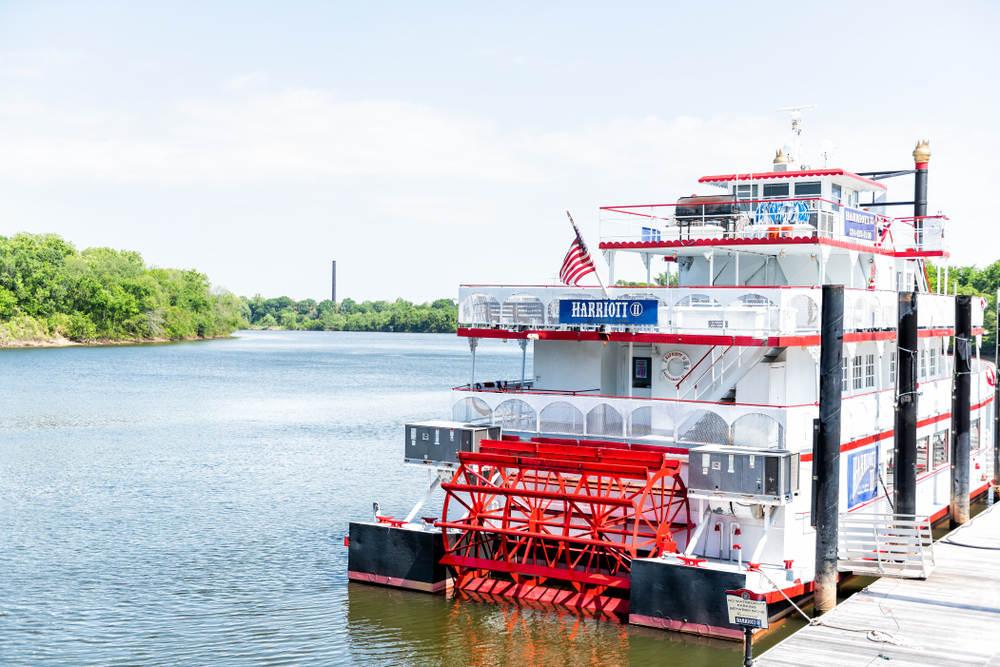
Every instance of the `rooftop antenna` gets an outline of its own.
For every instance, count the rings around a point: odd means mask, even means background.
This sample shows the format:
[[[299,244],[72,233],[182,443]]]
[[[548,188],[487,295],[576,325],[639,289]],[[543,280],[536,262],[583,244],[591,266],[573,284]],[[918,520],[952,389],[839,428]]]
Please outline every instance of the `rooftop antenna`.
[[[800,141],[802,117],[802,110],[818,108],[818,105],[803,105],[801,106],[780,108],[775,111],[782,112],[787,111],[791,112],[791,116],[793,137],[793,141],[791,154],[787,156],[792,164],[798,164],[800,159],[801,145]]]

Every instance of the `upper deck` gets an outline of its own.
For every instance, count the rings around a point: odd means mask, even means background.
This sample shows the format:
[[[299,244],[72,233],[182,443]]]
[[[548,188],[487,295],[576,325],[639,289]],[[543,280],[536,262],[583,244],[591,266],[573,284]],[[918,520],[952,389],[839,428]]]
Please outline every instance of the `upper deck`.
[[[729,286],[725,287],[685,286],[681,287],[617,286],[608,288],[613,300],[655,302],[657,313],[650,324],[593,324],[560,322],[560,302],[568,301],[600,303],[604,298],[601,289],[564,286],[461,285],[458,315],[459,335],[472,337],[657,342],[728,343],[741,346],[818,345],[822,294],[820,287]],[[845,289],[845,342],[896,339],[898,293],[888,290]],[[952,335],[954,325],[954,303],[951,295],[919,294],[918,322],[922,336]],[[983,309],[973,308],[975,332],[981,333]]]
[[[679,249],[709,246],[737,249],[741,248],[773,254],[794,246],[824,245],[894,257],[916,258],[948,256],[948,218],[942,215],[915,217],[891,217],[887,215],[886,188],[882,184],[840,169],[824,169],[703,176],[698,182],[725,189],[725,195],[683,197],[675,204],[609,206],[601,208],[601,250],[625,250],[672,255]]]

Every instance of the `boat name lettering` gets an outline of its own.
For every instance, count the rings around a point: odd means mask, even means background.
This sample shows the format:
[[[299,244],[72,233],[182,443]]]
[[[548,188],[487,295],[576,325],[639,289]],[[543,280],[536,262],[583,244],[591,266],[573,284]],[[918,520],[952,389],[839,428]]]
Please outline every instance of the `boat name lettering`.
[[[844,220],[844,235],[856,239],[875,242],[876,238],[877,217],[873,214],[868,212],[845,207],[843,210]]]
[[[853,452],[848,455],[848,509],[877,498],[878,490],[877,482],[878,468],[878,447],[871,447]]]
[[[657,324],[658,300],[615,300],[561,299],[559,306],[559,322],[566,324],[620,324],[631,325],[646,324],[653,325]]]

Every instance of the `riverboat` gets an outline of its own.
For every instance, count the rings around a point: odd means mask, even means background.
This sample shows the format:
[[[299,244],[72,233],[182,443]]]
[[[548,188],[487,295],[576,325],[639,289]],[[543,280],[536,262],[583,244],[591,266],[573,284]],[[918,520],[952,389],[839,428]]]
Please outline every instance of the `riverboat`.
[[[814,441],[820,406],[821,317],[824,285],[843,285],[839,484],[841,573],[924,577],[933,565],[930,525],[947,517],[952,499],[952,419],[954,364],[948,343],[956,334],[956,298],[943,292],[949,270],[949,219],[925,210],[929,145],[922,141],[913,153],[915,170],[859,172],[800,164],[799,149],[778,152],[770,171],[708,175],[697,179],[702,192],[670,204],[609,206],[600,209],[600,249],[608,266],[607,287],[567,285],[461,285],[458,335],[469,340],[472,369],[469,384],[455,388],[451,420],[406,425],[404,460],[431,470],[427,494],[405,519],[376,515],[350,526],[349,575],[352,579],[435,592],[458,589],[480,596],[511,596],[616,616],[634,624],[741,640],[744,630],[728,622],[725,590],[749,590],[766,596],[771,623],[812,595],[816,568]],[[971,360],[968,497],[985,494],[991,480],[995,367],[979,358],[985,299],[970,303],[975,358]],[[904,517],[896,510],[900,376],[905,373],[917,386],[915,511]],[[534,348],[530,376],[493,380],[475,376],[476,345],[490,337]],[[891,176],[915,174],[914,216],[894,217],[885,182]],[[900,302],[916,294],[916,350],[899,347]],[[615,286],[615,271],[627,261],[646,267],[646,285]],[[416,518],[423,503],[440,487],[445,495],[442,516]],[[932,292],[928,260],[934,261],[938,290]],[[653,284],[653,272],[666,271],[668,285]],[[796,147],[801,114],[792,114]]]

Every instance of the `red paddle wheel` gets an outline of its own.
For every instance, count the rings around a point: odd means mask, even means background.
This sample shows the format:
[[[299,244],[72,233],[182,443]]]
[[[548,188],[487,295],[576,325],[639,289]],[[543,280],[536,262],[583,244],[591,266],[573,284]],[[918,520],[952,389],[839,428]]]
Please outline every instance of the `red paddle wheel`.
[[[459,453],[460,466],[451,482],[440,485],[446,490],[442,522],[446,553],[442,561],[456,570],[456,585],[461,589],[471,580],[505,576],[520,584],[542,585],[551,580],[566,582],[580,593],[599,595],[609,588],[628,589],[631,559],[678,551],[676,539],[682,532],[686,542],[691,530],[686,489],[680,478],[680,461],[668,459],[663,450],[648,446],[607,443],[481,441],[478,453]]]

